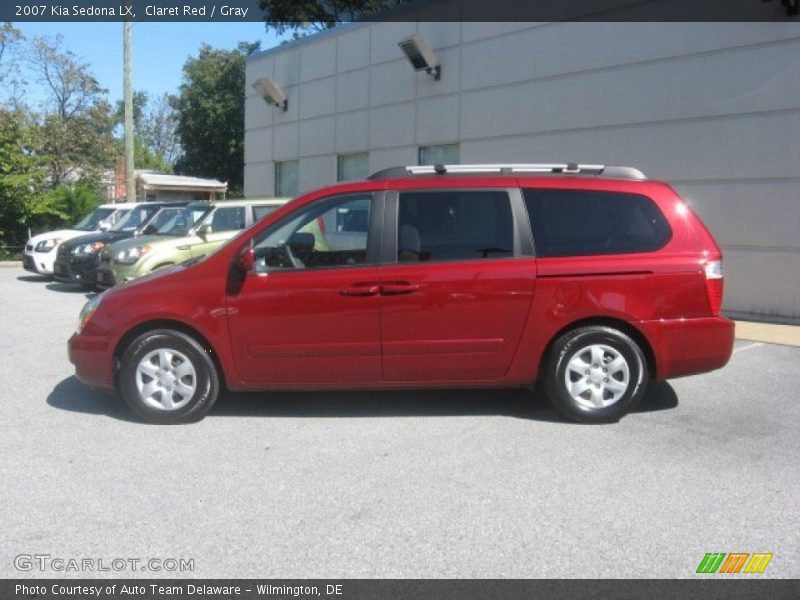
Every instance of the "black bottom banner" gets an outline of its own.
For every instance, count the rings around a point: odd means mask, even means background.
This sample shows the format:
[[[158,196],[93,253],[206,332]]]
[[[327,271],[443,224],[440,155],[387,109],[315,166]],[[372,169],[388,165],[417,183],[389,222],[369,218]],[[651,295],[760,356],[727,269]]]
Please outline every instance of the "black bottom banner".
[[[800,580],[758,580],[747,579],[640,580],[450,580],[446,579],[370,580],[344,579],[340,580],[176,579],[141,579],[137,580],[83,579],[0,580],[0,599],[109,600],[213,599],[217,600],[292,599],[324,598],[328,600],[375,599],[520,599],[524,598],[561,599],[636,599],[713,600],[760,599],[779,600],[800,598]]]

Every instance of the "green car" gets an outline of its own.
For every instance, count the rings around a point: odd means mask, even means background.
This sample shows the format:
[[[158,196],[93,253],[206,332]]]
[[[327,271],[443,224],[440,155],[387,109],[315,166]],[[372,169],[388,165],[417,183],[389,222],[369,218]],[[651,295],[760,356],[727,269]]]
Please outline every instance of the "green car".
[[[101,255],[95,283],[98,288],[105,288],[143,276],[159,268],[180,263],[191,258],[205,255],[215,250],[242,230],[289,202],[289,198],[254,199],[191,203],[182,208],[163,208],[153,219],[143,236],[128,239],[106,247]]]

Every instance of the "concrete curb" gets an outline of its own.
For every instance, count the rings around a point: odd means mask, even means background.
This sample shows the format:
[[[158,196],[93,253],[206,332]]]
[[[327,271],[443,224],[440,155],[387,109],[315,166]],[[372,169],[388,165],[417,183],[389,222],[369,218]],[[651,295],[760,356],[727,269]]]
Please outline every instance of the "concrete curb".
[[[777,324],[747,321],[736,321],[736,338],[744,340],[775,344],[794,346],[800,347],[800,326]]]
[[[0,268],[5,268],[22,267],[22,262],[20,261],[0,261]]]

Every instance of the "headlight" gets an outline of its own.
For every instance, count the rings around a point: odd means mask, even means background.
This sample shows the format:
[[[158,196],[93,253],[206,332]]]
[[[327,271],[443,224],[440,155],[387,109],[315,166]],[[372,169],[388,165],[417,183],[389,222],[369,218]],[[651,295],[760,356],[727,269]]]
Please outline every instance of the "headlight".
[[[40,252],[49,252],[53,250],[57,245],[61,243],[62,239],[58,238],[54,238],[40,241],[35,247],[35,251]]]
[[[72,255],[79,255],[92,254],[96,253],[106,246],[105,242],[98,241],[97,242],[91,243],[82,244],[75,247],[72,251]]]
[[[148,253],[152,248],[146,244],[145,245],[132,247],[124,250],[120,250],[114,257],[114,262],[118,264],[131,265],[135,263],[143,256]]]
[[[78,323],[76,329],[76,333],[79,335],[99,306],[102,300],[103,294],[98,294],[93,297],[85,304],[80,313]]]

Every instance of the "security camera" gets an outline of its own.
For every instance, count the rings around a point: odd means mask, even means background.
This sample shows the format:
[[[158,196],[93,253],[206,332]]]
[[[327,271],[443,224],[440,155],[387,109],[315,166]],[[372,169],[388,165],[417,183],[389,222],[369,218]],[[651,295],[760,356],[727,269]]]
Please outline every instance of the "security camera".
[[[253,87],[258,93],[267,103],[280,108],[284,111],[286,111],[288,107],[288,100],[281,88],[270,79],[262,78],[253,83]]]
[[[441,70],[440,64],[435,54],[430,48],[421,35],[416,34],[399,42],[399,46],[411,64],[412,68],[417,71],[423,70],[432,75],[435,80],[440,80]]]

